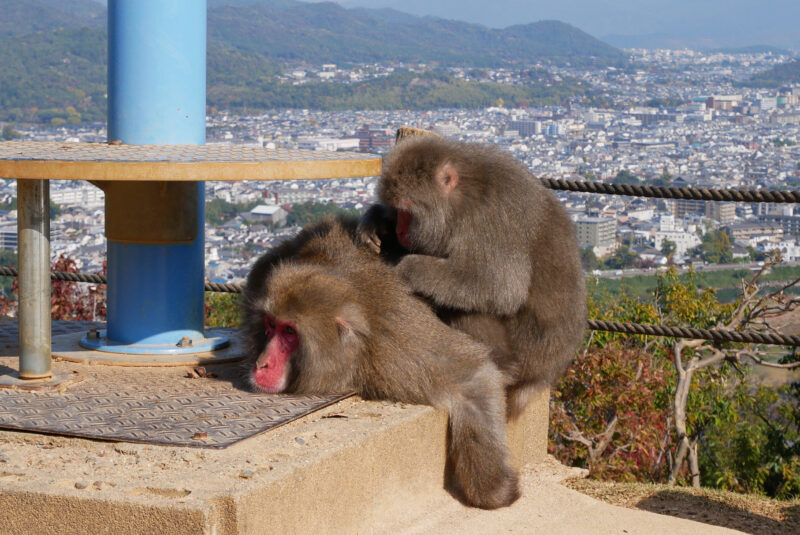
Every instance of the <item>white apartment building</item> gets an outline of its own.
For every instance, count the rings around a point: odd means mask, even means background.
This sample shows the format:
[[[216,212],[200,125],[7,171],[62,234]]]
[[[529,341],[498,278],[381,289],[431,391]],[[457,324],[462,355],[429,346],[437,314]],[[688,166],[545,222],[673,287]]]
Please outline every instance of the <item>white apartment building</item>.
[[[699,245],[702,241],[697,234],[695,225],[689,225],[685,230],[681,222],[676,222],[674,216],[662,216],[660,219],[659,230],[654,233],[655,249],[662,250],[664,241],[668,240],[674,243],[676,247],[675,254],[679,256],[683,256],[691,249]]]
[[[78,205],[88,208],[95,207],[102,207],[104,204],[104,192],[99,188],[87,184],[76,188],[63,189],[51,191],[50,196],[51,201],[59,206]]]

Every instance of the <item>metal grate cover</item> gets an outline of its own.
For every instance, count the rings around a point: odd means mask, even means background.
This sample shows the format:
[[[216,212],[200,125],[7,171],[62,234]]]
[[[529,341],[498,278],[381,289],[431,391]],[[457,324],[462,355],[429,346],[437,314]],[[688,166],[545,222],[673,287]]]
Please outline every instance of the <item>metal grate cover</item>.
[[[258,147],[206,145],[114,145],[94,143],[27,142],[0,142],[0,177],[23,179],[47,179],[123,181],[286,180],[341,178],[379,175],[381,171],[381,158],[373,154],[292,149],[266,149]]]
[[[82,385],[77,385],[67,394],[0,391],[0,428],[30,431],[95,439],[196,447],[223,448],[244,439],[284,424],[335,402],[348,396],[315,396],[259,395],[242,392],[221,393],[176,391],[172,389],[152,389],[146,392],[131,390],[113,392],[79,391]]]
[[[97,439],[196,447],[221,448],[289,422],[351,395],[309,396],[254,394],[237,386],[237,363],[206,368],[219,377],[194,379],[183,377],[187,370],[171,369],[124,369],[55,362],[54,371],[77,371],[86,379],[62,392],[36,393],[10,390],[0,391],[0,428]],[[3,344],[3,356],[12,352],[11,338],[16,332],[16,323],[0,324],[0,340]],[[86,329],[91,322],[54,322],[52,331],[63,333]],[[16,366],[16,359],[3,357],[0,374],[6,373]]]
[[[375,154],[351,152],[320,151],[304,149],[269,149],[258,147],[235,145],[112,145],[105,143],[43,142],[9,141],[0,143],[0,160],[30,161],[41,160],[84,162],[176,162],[188,163],[221,162],[229,163],[248,162],[282,162],[345,160],[380,160]]]

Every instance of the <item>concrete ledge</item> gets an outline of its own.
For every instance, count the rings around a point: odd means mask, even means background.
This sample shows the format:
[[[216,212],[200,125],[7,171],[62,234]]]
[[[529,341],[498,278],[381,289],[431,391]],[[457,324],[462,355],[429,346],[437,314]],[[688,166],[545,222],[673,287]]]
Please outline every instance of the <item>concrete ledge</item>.
[[[265,533],[383,533],[381,526],[409,525],[431,502],[455,500],[443,491],[447,416],[428,407],[359,400],[353,397],[280,428],[221,450],[214,450],[100,442],[17,432],[0,432],[0,486],[0,525],[3,533],[38,534],[152,533],[229,535]],[[517,465],[538,461],[545,457],[548,395],[543,394],[532,402],[526,414],[508,430],[512,453]]]

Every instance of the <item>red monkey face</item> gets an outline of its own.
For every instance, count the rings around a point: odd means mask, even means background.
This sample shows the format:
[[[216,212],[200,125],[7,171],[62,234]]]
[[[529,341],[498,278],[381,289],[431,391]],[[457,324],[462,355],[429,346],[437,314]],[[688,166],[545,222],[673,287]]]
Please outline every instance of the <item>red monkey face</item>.
[[[403,208],[397,208],[397,215],[396,232],[397,238],[401,245],[407,249],[412,249],[410,229],[412,218],[411,212],[407,209]]]
[[[295,325],[289,322],[279,320],[267,314],[264,321],[265,325],[265,335],[267,342],[266,346],[258,358],[252,371],[251,382],[257,390],[267,393],[276,393],[283,392],[288,385],[291,366],[291,355],[299,346],[299,336]]]

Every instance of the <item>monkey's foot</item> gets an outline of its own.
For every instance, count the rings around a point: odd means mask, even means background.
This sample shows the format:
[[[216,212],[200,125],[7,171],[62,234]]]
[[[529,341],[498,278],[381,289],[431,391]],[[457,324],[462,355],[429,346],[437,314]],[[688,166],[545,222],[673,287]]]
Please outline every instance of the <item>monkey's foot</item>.
[[[462,489],[465,501],[472,506],[484,509],[495,509],[509,506],[515,502],[520,496],[518,477],[515,471],[511,470],[496,482],[495,486],[485,485],[481,482],[477,485],[464,486]]]

